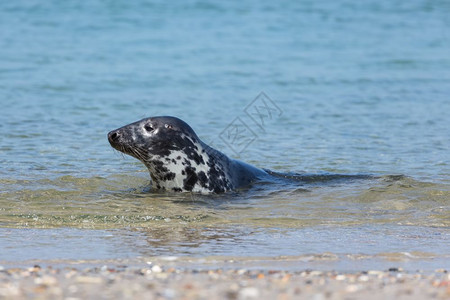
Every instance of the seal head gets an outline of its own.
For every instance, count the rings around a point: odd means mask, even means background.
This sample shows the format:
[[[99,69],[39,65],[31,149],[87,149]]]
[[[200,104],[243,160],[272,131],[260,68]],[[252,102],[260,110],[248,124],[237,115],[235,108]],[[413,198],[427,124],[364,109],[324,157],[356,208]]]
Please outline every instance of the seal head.
[[[253,182],[259,175],[266,174],[264,171],[238,161],[229,158],[225,155],[202,142],[191,127],[179,118],[163,116],[143,119],[112,131],[108,133],[108,139],[112,147],[119,151],[134,157],[143,162],[149,170],[154,186],[158,189],[176,191],[189,191],[207,193],[222,193]]]

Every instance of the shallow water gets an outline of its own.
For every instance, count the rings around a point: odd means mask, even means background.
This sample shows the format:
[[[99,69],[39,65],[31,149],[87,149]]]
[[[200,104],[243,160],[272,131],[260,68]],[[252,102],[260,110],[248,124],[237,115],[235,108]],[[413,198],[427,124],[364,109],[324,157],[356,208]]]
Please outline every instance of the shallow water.
[[[444,1],[412,1],[402,4],[389,1],[341,2],[263,2],[209,4],[205,2],[188,1],[178,5],[140,1],[125,5],[110,1],[92,1],[88,3],[48,1],[44,4],[29,1],[0,4],[0,102],[0,245],[0,262],[40,259],[99,259],[170,256],[278,257],[328,253],[377,257],[406,256],[405,268],[435,268],[430,259],[447,268],[450,245],[450,116],[450,41],[449,4]],[[376,179],[301,183],[285,180],[258,183],[250,188],[223,195],[168,194],[150,192],[148,172],[141,163],[113,151],[106,138],[107,131],[151,115],[175,115],[187,121],[204,141],[231,156],[261,167],[281,172],[373,174],[381,177]],[[237,138],[230,138],[230,123],[246,130]]]

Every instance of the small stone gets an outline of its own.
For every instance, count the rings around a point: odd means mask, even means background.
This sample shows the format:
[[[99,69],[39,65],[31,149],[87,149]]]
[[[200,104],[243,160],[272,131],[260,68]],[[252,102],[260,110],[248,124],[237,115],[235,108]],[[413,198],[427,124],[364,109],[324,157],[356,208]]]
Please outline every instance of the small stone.
[[[370,270],[367,272],[369,276],[370,275],[381,276],[385,273],[383,271],[375,270]]]
[[[260,293],[258,289],[253,287],[245,287],[247,288],[243,288],[239,293],[239,296],[243,299],[247,299],[258,298]]]
[[[390,272],[401,272],[404,270],[402,268],[392,267],[387,270]]]
[[[41,267],[38,265],[36,265],[28,269],[29,272],[31,272],[35,273],[41,271]]]
[[[54,277],[48,276],[45,276],[41,277],[35,278],[34,283],[38,285],[48,286],[55,285],[57,283],[57,279]]]
[[[165,256],[160,258],[163,260],[168,261],[175,261],[179,258],[176,256]]]
[[[161,279],[167,279],[169,275],[166,273],[164,273],[160,272],[162,273],[157,273],[156,276],[156,278]]]
[[[248,271],[245,269],[239,269],[237,272],[238,275],[242,275],[246,273]]]
[[[152,272],[156,273],[160,273],[162,272],[162,268],[160,266],[156,265],[154,265],[151,269]]]
[[[76,278],[76,282],[79,283],[86,283],[97,284],[102,283],[102,278],[98,277],[88,276],[80,276]]]
[[[342,274],[340,274],[336,276],[335,279],[339,281],[345,280],[346,278],[346,276]]]
[[[352,284],[350,286],[349,284],[346,288],[346,291],[350,293],[352,293],[358,291],[360,289],[358,285]]]
[[[361,275],[363,276],[359,276],[358,280],[362,282],[366,282],[369,281],[369,276],[365,275]]]

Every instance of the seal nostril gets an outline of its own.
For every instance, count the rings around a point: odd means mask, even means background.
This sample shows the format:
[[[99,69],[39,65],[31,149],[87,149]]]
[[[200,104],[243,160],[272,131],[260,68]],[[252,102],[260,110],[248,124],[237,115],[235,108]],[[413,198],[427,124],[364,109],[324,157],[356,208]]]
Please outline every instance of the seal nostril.
[[[118,139],[119,135],[117,132],[110,132],[108,135],[109,140],[110,140],[114,141]]]

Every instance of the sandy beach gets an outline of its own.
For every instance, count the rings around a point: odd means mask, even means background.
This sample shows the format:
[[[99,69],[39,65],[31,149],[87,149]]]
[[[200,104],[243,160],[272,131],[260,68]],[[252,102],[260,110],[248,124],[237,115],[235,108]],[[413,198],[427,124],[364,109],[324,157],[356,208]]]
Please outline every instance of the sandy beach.
[[[0,298],[5,299],[139,299],[204,299],[335,299],[450,299],[450,275],[446,270],[442,269],[431,272],[406,272],[401,269],[393,268],[386,270],[372,270],[348,273],[329,271],[304,270],[300,271],[243,269],[197,269],[170,263],[164,264],[148,263],[140,266],[114,265],[76,266],[46,266],[0,267]]]

